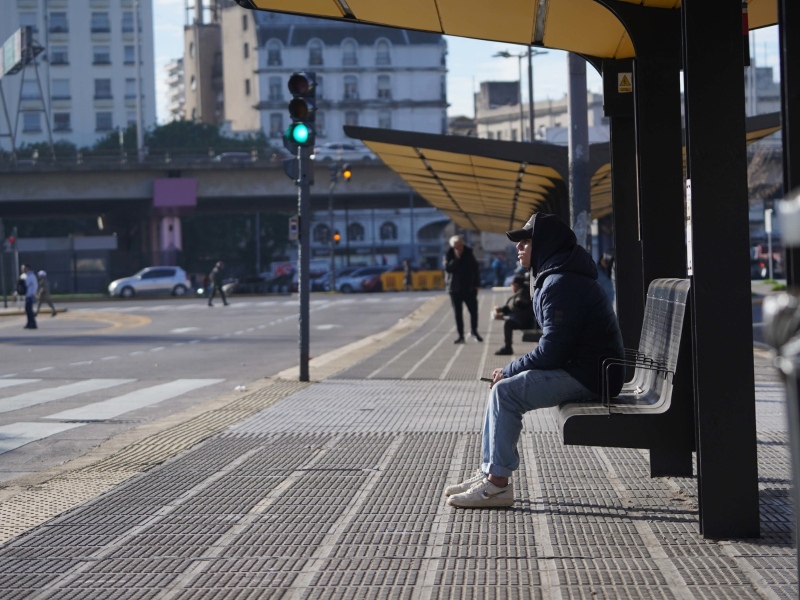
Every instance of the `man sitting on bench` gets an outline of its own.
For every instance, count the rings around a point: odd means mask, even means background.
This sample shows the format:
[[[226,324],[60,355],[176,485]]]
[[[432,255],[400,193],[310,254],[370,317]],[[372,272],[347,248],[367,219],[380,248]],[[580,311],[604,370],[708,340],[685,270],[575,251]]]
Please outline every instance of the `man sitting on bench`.
[[[469,508],[508,507],[514,503],[513,485],[509,478],[519,465],[517,445],[522,427],[522,415],[531,410],[556,406],[565,402],[599,400],[600,362],[605,358],[622,359],[624,354],[621,332],[609,298],[598,282],[595,264],[587,251],[577,244],[576,236],[564,222],[555,215],[535,213],[522,229],[507,232],[508,239],[516,243],[520,265],[530,270],[534,314],[542,329],[542,337],[533,351],[493,371],[483,428],[481,468],[464,482],[448,487],[445,492],[450,506]],[[623,383],[620,371],[611,383],[611,396],[618,394]]]
[[[511,284],[513,295],[506,301],[505,305],[493,307],[493,318],[497,320],[504,320],[504,345],[494,355],[513,355],[513,331],[531,329],[536,326],[532,306],[532,302],[528,278],[523,275],[515,275]]]

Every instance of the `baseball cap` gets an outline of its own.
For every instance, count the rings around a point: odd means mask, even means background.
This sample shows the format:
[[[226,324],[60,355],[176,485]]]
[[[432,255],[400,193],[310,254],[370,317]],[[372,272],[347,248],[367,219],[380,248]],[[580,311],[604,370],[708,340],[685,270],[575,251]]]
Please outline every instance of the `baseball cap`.
[[[517,242],[528,239],[532,239],[533,233],[534,222],[538,213],[535,213],[521,229],[511,230],[506,233],[507,237],[513,242]]]

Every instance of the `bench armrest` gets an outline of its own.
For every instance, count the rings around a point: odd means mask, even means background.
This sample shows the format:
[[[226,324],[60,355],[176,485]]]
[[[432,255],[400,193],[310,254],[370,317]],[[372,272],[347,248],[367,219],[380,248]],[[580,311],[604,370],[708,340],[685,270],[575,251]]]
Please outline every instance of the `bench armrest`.
[[[637,369],[642,369],[659,373],[663,372],[665,379],[669,373],[674,375],[674,373],[666,368],[666,364],[661,361],[657,361],[637,352],[636,356],[633,360],[624,358],[623,359],[609,358],[604,359],[601,366],[601,401],[603,405],[608,407],[610,412],[611,403],[609,371],[611,367],[618,366],[632,366]]]

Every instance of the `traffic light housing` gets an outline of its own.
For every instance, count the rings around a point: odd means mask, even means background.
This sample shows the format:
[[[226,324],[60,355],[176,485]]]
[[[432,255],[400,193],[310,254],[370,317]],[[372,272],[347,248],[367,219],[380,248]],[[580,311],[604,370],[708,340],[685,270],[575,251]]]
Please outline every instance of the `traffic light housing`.
[[[295,154],[298,147],[313,147],[315,140],[315,132],[314,127],[316,108],[316,74],[311,72],[295,72],[289,77],[288,86],[292,98],[288,106],[291,122],[284,135],[284,146]]]
[[[341,167],[341,173],[343,178],[345,182],[349,182],[352,176],[352,171],[348,162]]]
[[[338,230],[334,230],[333,237],[334,244],[338,245],[339,244],[341,240],[341,236],[339,231]]]

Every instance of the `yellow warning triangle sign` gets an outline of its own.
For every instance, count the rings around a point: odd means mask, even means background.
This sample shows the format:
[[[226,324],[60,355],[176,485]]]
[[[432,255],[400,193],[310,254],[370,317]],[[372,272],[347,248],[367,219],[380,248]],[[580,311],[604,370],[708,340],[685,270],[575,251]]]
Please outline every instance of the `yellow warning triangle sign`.
[[[620,87],[630,87],[631,83],[627,76],[628,75],[623,75],[622,78],[619,83]]]

